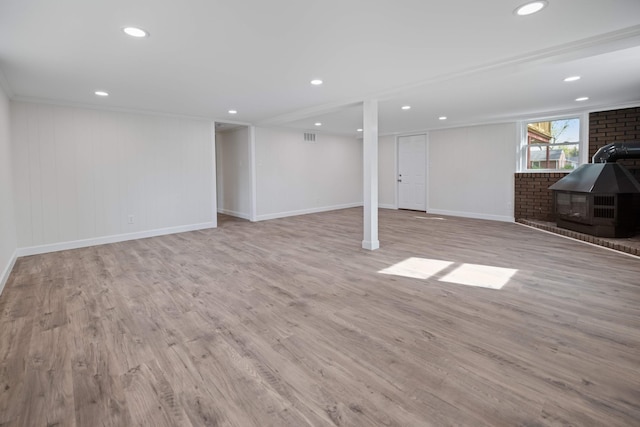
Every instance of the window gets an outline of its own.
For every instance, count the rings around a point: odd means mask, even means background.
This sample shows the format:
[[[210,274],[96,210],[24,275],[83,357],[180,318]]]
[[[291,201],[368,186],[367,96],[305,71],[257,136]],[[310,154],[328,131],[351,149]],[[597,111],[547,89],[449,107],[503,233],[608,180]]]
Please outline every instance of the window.
[[[570,171],[578,167],[581,163],[581,134],[581,117],[571,117],[551,120],[527,121],[523,127],[523,140],[521,152],[521,169],[528,171],[542,170],[547,171]]]

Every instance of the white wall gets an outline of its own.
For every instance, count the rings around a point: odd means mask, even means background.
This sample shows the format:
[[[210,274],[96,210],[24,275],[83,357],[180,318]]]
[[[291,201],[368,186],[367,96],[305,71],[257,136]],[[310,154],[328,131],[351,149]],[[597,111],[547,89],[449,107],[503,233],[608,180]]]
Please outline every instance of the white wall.
[[[168,117],[114,112],[19,102],[14,102],[11,109],[14,184],[17,224],[19,254],[28,254],[215,226],[215,186],[212,124],[208,122]],[[134,216],[134,224],[128,222],[129,214]]]
[[[9,100],[0,85],[0,292],[2,291],[12,268],[15,262],[17,245],[16,232],[16,224],[14,212],[14,199],[12,183],[12,161],[10,137],[10,111]]]
[[[396,208],[397,170],[397,159],[396,136],[380,136],[378,143],[379,148],[378,163],[378,175],[379,183],[378,190],[379,206],[383,208]]]
[[[329,135],[320,133],[315,144],[303,141],[303,131],[266,128],[255,128],[255,134],[257,197],[257,220],[261,220],[287,216],[362,205],[363,181],[362,141],[351,137]]]
[[[248,128],[246,126],[228,131],[216,133],[217,191],[217,207],[219,212],[250,220],[250,200],[251,196],[250,187],[250,149]]]
[[[478,126],[429,132],[428,142],[428,212],[432,213],[506,221],[514,221],[513,205],[516,146],[516,123]]]

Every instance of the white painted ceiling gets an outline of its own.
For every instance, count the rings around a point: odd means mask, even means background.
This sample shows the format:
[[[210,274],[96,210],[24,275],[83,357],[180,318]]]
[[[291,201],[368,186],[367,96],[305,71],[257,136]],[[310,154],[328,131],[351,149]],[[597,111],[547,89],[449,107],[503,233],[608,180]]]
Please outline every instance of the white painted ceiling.
[[[360,102],[365,99],[380,99],[380,133],[398,133],[636,105],[640,105],[640,0],[550,0],[546,10],[524,18],[512,13],[525,0],[449,0],[443,1],[407,0],[270,0],[0,0],[0,81],[13,99],[205,117],[221,121],[315,129],[314,122],[323,122],[322,131],[352,134],[361,126]],[[122,26],[140,26],[151,33],[149,38],[135,39],[122,34]],[[570,84],[562,81],[564,77],[577,74],[583,78]],[[95,97],[94,90],[108,90],[108,98]],[[325,84],[316,88],[308,83],[317,77]],[[576,103],[577,96],[589,96],[588,102]],[[229,116],[228,109],[238,109],[238,115]],[[411,110],[401,111],[401,105],[411,105]],[[449,117],[446,122],[437,120],[442,115]]]

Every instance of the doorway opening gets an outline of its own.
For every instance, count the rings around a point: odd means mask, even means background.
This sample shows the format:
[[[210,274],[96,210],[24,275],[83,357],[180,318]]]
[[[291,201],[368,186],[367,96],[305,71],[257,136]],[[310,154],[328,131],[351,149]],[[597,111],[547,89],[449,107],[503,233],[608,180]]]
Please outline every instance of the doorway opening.
[[[232,123],[215,122],[216,188],[217,216],[218,227],[223,227],[234,223],[247,221],[251,219],[251,157],[250,131],[249,126]]]

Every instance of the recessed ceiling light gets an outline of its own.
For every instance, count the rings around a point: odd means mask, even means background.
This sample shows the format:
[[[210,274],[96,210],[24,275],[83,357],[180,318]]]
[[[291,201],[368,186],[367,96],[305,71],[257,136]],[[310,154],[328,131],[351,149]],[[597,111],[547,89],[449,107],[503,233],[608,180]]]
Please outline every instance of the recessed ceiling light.
[[[533,14],[540,11],[548,5],[547,1],[541,0],[543,1],[535,1],[527,3],[519,7],[515,11],[515,13],[520,16],[524,16]]]
[[[95,95],[103,97],[106,97],[110,95],[105,91],[102,91],[98,90],[100,91],[94,91]]]
[[[357,129],[357,132],[363,132],[363,130],[364,129],[361,128]]]
[[[445,116],[441,116],[437,118],[440,120],[447,120],[447,117]]]
[[[411,106],[407,105],[403,106],[400,108],[403,110],[407,110],[411,109]]]
[[[574,100],[580,102],[585,101],[589,99],[589,97],[580,97],[578,98],[577,98]]]
[[[571,82],[576,81],[581,79],[581,77],[579,76],[569,76],[571,77],[566,77],[564,80],[564,82]]]
[[[319,79],[315,79],[310,81],[310,83],[313,85],[318,86],[323,84],[323,81]]]
[[[231,114],[237,114],[237,110],[228,110],[228,113]]]
[[[322,123],[321,122],[317,122],[316,121],[315,126],[322,126]]]
[[[123,32],[128,35],[133,37],[140,38],[148,37],[150,35],[147,31],[140,28],[134,27],[125,27],[124,29],[123,27]]]

